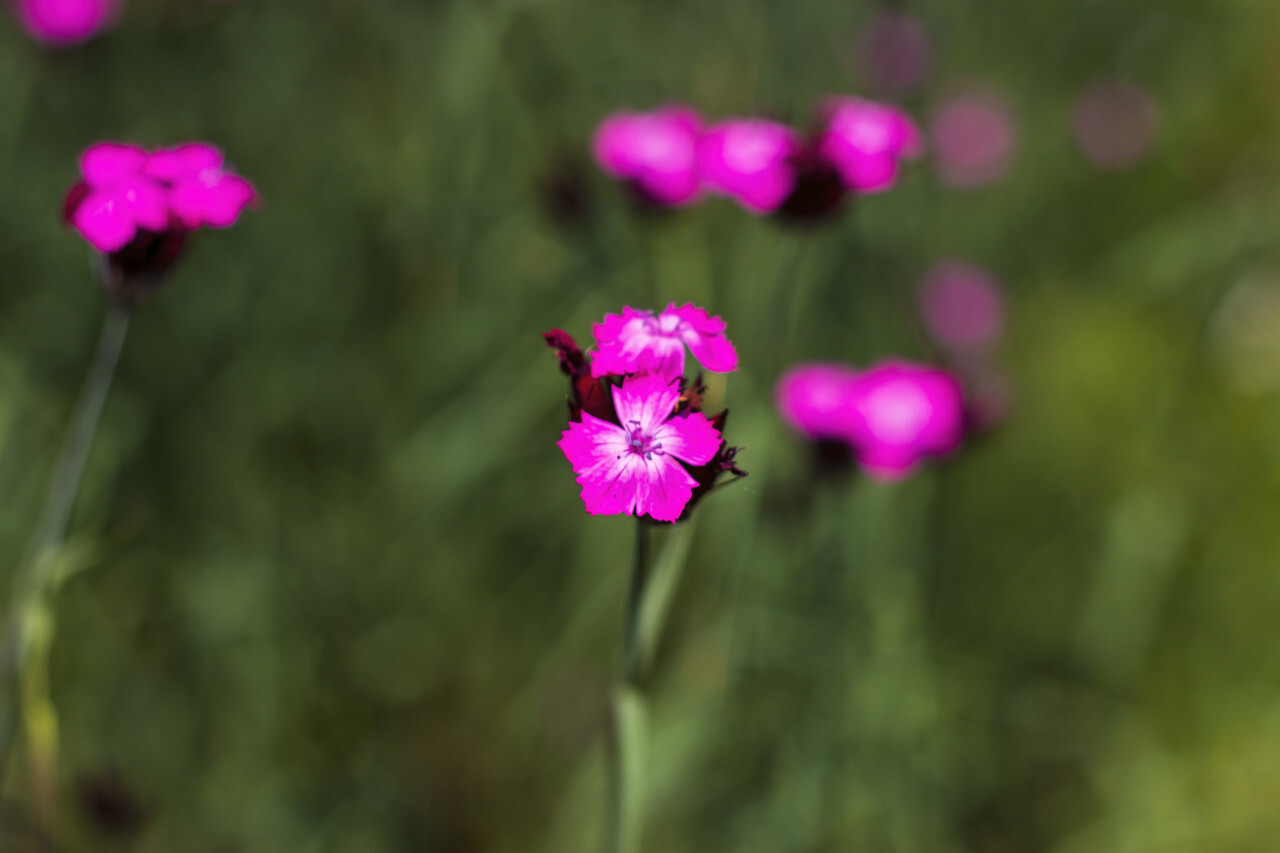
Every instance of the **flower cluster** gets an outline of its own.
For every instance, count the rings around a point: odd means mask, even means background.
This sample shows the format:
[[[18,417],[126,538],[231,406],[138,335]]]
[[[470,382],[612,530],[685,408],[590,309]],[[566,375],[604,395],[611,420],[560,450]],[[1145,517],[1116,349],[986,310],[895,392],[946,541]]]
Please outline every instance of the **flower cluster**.
[[[709,370],[727,372],[737,369],[737,353],[725,334],[724,321],[691,304],[676,307],[674,303],[658,314],[625,307],[622,314],[611,314],[593,328],[596,349],[584,352],[569,334],[559,329],[546,332],[545,341],[558,352],[561,369],[570,379],[569,423],[558,445],[573,467],[587,513],[647,516],[656,521],[673,522],[682,519],[723,473],[745,476],[734,461],[739,448],[729,447],[722,437],[728,410],[709,418],[702,411],[702,383],[684,378],[685,347]]]
[[[951,374],[939,369],[898,361],[887,361],[862,372],[839,364],[807,364],[795,366],[780,379],[776,391],[777,405],[785,420],[809,439],[816,441],[836,441],[846,446],[868,475],[880,480],[895,480],[909,475],[924,458],[946,455],[958,447],[965,432],[965,410],[961,386]]]
[[[872,193],[887,190],[896,182],[903,161],[919,156],[924,148],[921,134],[906,113],[893,106],[848,96],[831,96],[820,107],[816,131],[805,134],[779,122],[761,118],[733,118],[709,125],[692,109],[682,105],[666,105],[648,113],[620,112],[607,117],[595,132],[593,147],[597,163],[610,175],[629,182],[641,197],[660,206],[678,206],[693,203],[706,192],[729,196],[754,214],[780,213],[801,216],[822,213],[834,206],[846,193]]]
[[[68,192],[62,213],[66,222],[74,227],[95,249],[104,254],[114,284],[141,277],[155,278],[177,258],[188,233],[203,226],[224,228],[234,224],[240,213],[257,199],[255,188],[247,180],[226,170],[221,151],[205,143],[189,143],[149,152],[136,145],[105,142],[93,145],[79,158],[82,178]]]

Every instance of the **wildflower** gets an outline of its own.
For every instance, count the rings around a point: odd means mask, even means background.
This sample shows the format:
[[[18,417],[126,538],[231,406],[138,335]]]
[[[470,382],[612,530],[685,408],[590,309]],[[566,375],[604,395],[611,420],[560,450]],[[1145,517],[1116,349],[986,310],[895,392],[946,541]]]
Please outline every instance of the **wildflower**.
[[[827,121],[816,142],[816,152],[833,165],[848,189],[862,193],[885,191],[896,182],[901,161],[919,156],[923,149],[922,137],[907,114],[898,108],[858,98],[841,96],[829,98],[823,108]]]
[[[225,170],[221,151],[207,144],[193,143],[149,153],[137,145],[103,142],[93,145],[80,157],[82,179],[71,188],[64,203],[63,216],[102,255],[104,284],[113,296],[125,302],[135,302],[155,288],[161,275],[178,259],[190,232],[202,226],[227,227],[234,223],[242,211],[257,199],[251,183]]]
[[[683,374],[686,346],[706,369],[717,372],[730,372],[737,368],[737,352],[725,335],[726,324],[718,317],[712,317],[703,309],[688,303],[678,307],[672,302],[660,314],[624,307],[622,315],[607,314],[602,323],[593,326],[598,348],[592,362],[592,376],[654,372],[670,378]]]
[[[810,440],[844,439],[849,435],[851,389],[858,376],[857,372],[843,365],[815,363],[798,365],[783,375],[777,385],[775,393],[776,404],[784,420]]]
[[[946,371],[892,360],[861,372],[839,364],[803,364],[791,369],[779,381],[774,399],[783,418],[805,436],[819,445],[843,445],[870,477],[885,480],[899,479],[910,473],[923,458],[943,455],[955,449],[963,437],[965,422],[964,400],[958,381]]]
[[[734,198],[749,210],[758,213],[774,212],[788,197],[796,184],[796,172],[793,161],[801,149],[800,139],[794,130],[780,123],[759,119],[732,119],[714,126],[705,132],[699,142],[698,155],[699,169],[703,181],[708,187]]]
[[[980,354],[990,349],[1000,337],[1003,320],[1004,307],[998,284],[985,270],[959,260],[943,260],[933,266],[924,277],[917,294],[921,319],[930,337],[950,355]]]
[[[985,90],[964,91],[950,98],[934,116],[931,127],[935,167],[941,181],[951,187],[965,189],[979,187],[1001,180],[1011,167],[1017,143],[1017,125],[1011,109],[1003,97]]]
[[[1149,152],[1154,140],[1157,111],[1156,103],[1145,90],[1132,83],[1117,78],[1096,82],[1079,96],[1072,107],[1070,119],[1072,136],[1084,155],[1098,167],[1110,170],[1121,170],[1137,164]]]
[[[947,371],[891,360],[878,365],[859,375],[849,388],[850,418],[846,432],[856,457],[866,473],[876,479],[893,480],[905,477],[925,458],[946,455],[958,446],[964,434],[964,404],[960,384]]]
[[[244,209],[256,199],[256,193],[252,185],[242,177],[225,171],[223,153],[216,148],[204,143],[187,143],[174,148],[157,150],[149,156],[145,169],[146,173],[169,187],[169,208],[185,228],[192,229],[202,226],[225,228],[233,224]]]
[[[722,447],[721,435],[703,413],[689,410],[675,414],[682,393],[677,380],[658,374],[650,373],[626,377],[618,387],[610,386],[618,423],[607,422],[584,411],[581,422],[571,422],[558,443],[574,469],[586,510],[591,514],[613,514],[646,515],[657,521],[675,521],[682,515],[698,484],[684,464],[699,466],[710,464]]]
[[[876,90],[901,95],[918,91],[928,76],[932,63],[931,35],[922,20],[904,12],[886,10],[876,14],[868,23],[860,35],[857,46],[859,63],[865,77]]]
[[[602,169],[612,176],[629,181],[643,198],[660,205],[677,206],[686,204],[696,199],[700,191],[697,157],[698,139],[701,129],[701,119],[692,109],[678,105],[669,105],[648,113],[620,112],[607,117],[596,131],[593,144],[595,157]]]
[[[118,10],[119,0],[16,0],[16,14],[21,25],[33,39],[52,47],[69,47],[92,38],[112,23]]]

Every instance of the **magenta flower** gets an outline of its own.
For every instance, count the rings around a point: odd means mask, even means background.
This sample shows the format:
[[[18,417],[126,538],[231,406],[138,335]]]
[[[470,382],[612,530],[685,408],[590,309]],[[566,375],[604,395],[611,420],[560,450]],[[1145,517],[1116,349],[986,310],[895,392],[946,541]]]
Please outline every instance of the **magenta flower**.
[[[257,199],[250,182],[224,171],[221,152],[208,144],[192,143],[151,153],[135,145],[105,142],[93,145],[81,156],[82,179],[70,188],[64,203],[63,218],[103,255],[102,268],[105,285],[114,296],[132,304],[154,289],[160,277],[180,256],[188,234],[200,226],[225,227],[233,224],[242,210]]]
[[[686,346],[706,369],[717,372],[730,372],[737,369],[737,352],[725,334],[726,324],[718,317],[712,317],[703,309],[688,303],[678,307],[672,302],[661,314],[624,307],[622,315],[609,314],[592,328],[598,346],[592,362],[592,376],[656,373],[668,379],[683,375]]]
[[[595,133],[593,144],[595,158],[603,170],[614,177],[630,181],[642,196],[658,204],[676,206],[686,204],[698,198],[700,187],[697,159],[698,138],[701,130],[701,119],[692,109],[678,105],[668,105],[649,113],[620,112],[607,117]]]
[[[799,135],[785,124],[759,119],[732,119],[716,125],[704,133],[699,142],[698,159],[702,181],[710,188],[734,198],[749,210],[758,213],[774,212],[790,195],[796,183],[795,159],[801,150]]]
[[[829,98],[822,108],[828,119],[817,141],[817,152],[836,168],[847,188],[860,193],[869,193],[887,190],[896,182],[901,161],[919,156],[923,149],[922,137],[909,116],[898,108],[858,98],[842,96]]]
[[[694,410],[675,414],[682,394],[678,382],[657,373],[628,377],[611,392],[620,425],[596,417],[584,411],[580,422],[571,422],[558,444],[573,467],[587,513],[646,515],[657,521],[676,521],[684,511],[698,483],[684,465],[702,466],[711,462],[722,448],[721,434],[704,415]]]
[[[1012,166],[1017,146],[1017,124],[1011,108],[1005,99],[992,91],[977,89],[953,95],[937,112],[932,121],[931,134],[935,170],[943,183],[955,188],[968,189],[991,184],[1003,178]]]
[[[220,150],[206,143],[186,143],[173,148],[157,150],[150,155],[145,168],[147,174],[169,186],[169,207],[184,226],[190,229],[205,226],[224,228],[233,224],[244,209],[256,200],[256,191],[248,181],[224,170],[224,159]]]
[[[848,440],[852,415],[852,387],[859,374],[851,368],[837,364],[814,363],[797,365],[788,371],[780,378],[775,391],[775,402],[784,420],[810,440]]]
[[[958,447],[964,435],[964,399],[959,383],[947,371],[891,360],[878,365],[859,375],[849,388],[850,419],[846,434],[857,458],[866,473],[876,479],[893,480],[907,476],[924,458],[945,455]]]
[[[84,183],[72,191],[78,196],[68,219],[97,250],[109,253],[119,250],[132,241],[140,229],[160,231],[165,229],[170,220],[165,189],[142,172],[147,161],[147,153],[137,146],[112,143],[97,143],[82,155],[80,162]]]
[[[32,38],[44,44],[54,47],[68,47],[85,41],[97,35],[113,21],[119,4],[116,0],[16,0],[15,7],[19,22]]]
[[[917,294],[921,318],[927,332],[936,343],[951,354],[972,354],[989,350],[1000,338],[1004,317],[1004,306],[999,285],[989,272],[962,261],[949,259],[936,263],[924,277]]]

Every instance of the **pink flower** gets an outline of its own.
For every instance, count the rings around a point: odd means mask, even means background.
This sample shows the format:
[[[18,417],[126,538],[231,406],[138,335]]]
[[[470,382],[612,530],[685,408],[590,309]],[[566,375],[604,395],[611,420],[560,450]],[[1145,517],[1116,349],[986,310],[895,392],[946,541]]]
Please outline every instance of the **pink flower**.
[[[173,148],[157,150],[150,155],[145,168],[147,174],[169,186],[169,204],[172,211],[186,228],[194,229],[202,225],[223,228],[231,226],[244,209],[256,200],[256,191],[248,181],[224,170],[224,159],[220,150],[206,143],[186,143]]]
[[[1156,103],[1145,90],[1125,80],[1109,79],[1097,82],[1078,97],[1071,110],[1071,133],[1084,155],[1097,166],[1110,170],[1120,170],[1135,165],[1147,154],[1153,144],[1157,113]]]
[[[611,394],[621,426],[583,412],[581,421],[570,423],[558,444],[573,467],[587,513],[645,515],[659,521],[675,521],[680,517],[698,484],[684,465],[703,466],[713,461],[721,447],[721,435],[702,412],[691,411],[675,414],[681,395],[679,383],[656,373],[628,377]]]
[[[946,371],[899,361],[889,361],[876,366],[861,374],[849,387],[850,418],[846,434],[858,460],[868,475],[883,480],[899,479],[909,474],[923,458],[944,455],[958,447],[964,435],[964,401],[959,383]]]
[[[725,335],[726,324],[718,317],[712,317],[703,309],[690,304],[678,306],[671,302],[661,314],[624,307],[622,315],[608,314],[601,323],[592,327],[598,347],[592,361],[592,376],[612,374],[656,373],[668,379],[684,374],[685,345],[706,369],[717,372],[729,372],[737,369],[737,352]]]
[[[117,11],[118,0],[16,0],[16,12],[20,23],[32,38],[47,45],[55,47],[68,47],[87,40],[95,36],[111,23]]]
[[[796,172],[793,161],[802,147],[796,131],[780,123],[758,119],[732,119],[714,126],[703,135],[699,143],[698,158],[702,180],[707,186],[736,199],[746,208],[757,213],[773,213],[787,198],[796,184]]]
[[[1004,307],[998,283],[984,270],[959,260],[943,260],[933,266],[922,281],[917,295],[922,321],[931,338],[942,347],[956,354],[988,350],[1000,337],[1003,324]]]
[[[875,89],[896,94],[906,94],[918,90],[925,80],[933,63],[929,31],[921,20],[905,12],[886,10],[878,13],[869,21],[858,40],[857,52],[864,75]]]
[[[648,113],[619,112],[607,117],[597,130],[593,142],[594,155],[602,169],[612,176],[631,181],[641,194],[659,204],[676,206],[692,202],[699,195],[700,183],[697,165],[697,150],[702,121],[697,113],[683,105],[669,105]]]
[[[817,141],[817,152],[834,165],[848,189],[863,193],[879,192],[890,188],[896,181],[901,160],[917,157],[923,150],[921,135],[908,115],[896,107],[851,97],[830,97],[823,107],[828,119]]]
[[[165,188],[142,172],[147,161],[147,153],[137,146],[112,143],[98,143],[89,148],[81,157],[80,164],[84,182],[73,189],[74,202],[69,198],[69,220],[97,250],[109,253],[121,249],[133,240],[139,230],[163,231],[170,221]]]
[[[852,412],[850,404],[853,384],[858,378],[858,373],[851,368],[837,364],[814,363],[797,365],[783,375],[776,386],[775,401],[783,419],[803,435],[812,440],[836,439],[847,440]]]
[[[949,99],[934,116],[931,129],[935,168],[942,183],[957,188],[974,188],[992,183],[1004,177],[1012,165],[1017,145],[1017,125],[1011,109],[1003,97],[985,90],[974,90],[960,93]]]

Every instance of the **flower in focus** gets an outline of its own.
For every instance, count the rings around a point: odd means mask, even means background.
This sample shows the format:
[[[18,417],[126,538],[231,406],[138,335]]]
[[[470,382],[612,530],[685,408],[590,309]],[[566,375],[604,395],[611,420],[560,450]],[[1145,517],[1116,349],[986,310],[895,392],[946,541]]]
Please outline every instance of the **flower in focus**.
[[[678,206],[696,200],[700,190],[697,150],[702,121],[697,113],[683,105],[669,105],[648,113],[620,112],[607,117],[597,129],[593,142],[594,156],[603,170],[614,177],[630,181],[643,198],[661,205]]]
[[[999,338],[1003,327],[1004,307],[998,283],[984,270],[962,261],[950,259],[938,262],[926,274],[917,293],[920,316],[927,332],[938,345],[952,354],[962,354],[988,350]]]
[[[587,513],[645,515],[659,521],[676,521],[684,511],[698,483],[681,463],[698,466],[709,464],[721,449],[721,434],[701,412],[687,411],[676,413],[681,394],[678,381],[651,373],[626,377],[620,386],[612,387],[612,397],[619,423],[613,423],[584,412],[580,422],[571,422],[558,444],[572,465]]]
[[[207,144],[193,143],[149,153],[137,145],[103,142],[91,146],[80,158],[82,178],[67,192],[62,215],[103,257],[104,282],[110,294],[126,302],[135,302],[154,289],[161,275],[178,259],[189,233],[200,226],[227,227],[234,223],[242,211],[256,200],[256,193],[249,181],[225,171],[221,151]]]
[[[16,12],[19,22],[32,38],[44,44],[54,47],[69,47],[92,38],[112,23],[118,10],[119,0],[16,0]]]
[[[963,437],[965,419],[963,395],[958,381],[946,371],[903,362],[891,361],[880,364],[861,374],[850,388],[851,417],[848,435],[856,457],[866,473],[876,479],[893,480],[907,476],[925,458],[945,455],[958,447]]]
[[[817,141],[817,152],[835,167],[848,189],[862,194],[887,190],[896,182],[901,161],[919,156],[923,149],[923,141],[916,126],[905,112],[895,107],[853,97],[830,97],[824,105],[826,124]]]
[[[908,94],[917,90],[923,83],[931,68],[932,56],[929,32],[921,20],[904,12],[885,9],[872,18],[860,35],[857,47],[858,58],[864,75],[874,89],[896,95]]]
[[[725,334],[726,324],[718,317],[712,317],[703,309],[688,303],[678,307],[672,302],[660,314],[624,307],[622,315],[607,314],[602,323],[593,326],[598,348],[592,362],[592,375],[598,377],[608,374],[657,373],[668,378],[683,375],[686,346],[706,369],[717,372],[730,372],[737,368],[737,352]]]
[[[943,183],[956,188],[974,188],[998,181],[1009,171],[1015,153],[1017,138],[1016,122],[1007,101],[993,93],[979,90],[961,92],[943,104],[934,117],[931,128],[931,139],[935,169]]]
[[[734,119],[717,124],[705,132],[699,140],[698,159],[701,180],[710,188],[736,199],[747,209],[757,213],[772,213],[788,198],[796,183],[794,160],[801,148],[799,135],[786,125],[762,119]]]
[[[1071,131],[1076,143],[1087,158],[1101,168],[1115,170],[1127,168],[1139,162],[1150,149],[1155,132],[1156,106],[1150,95],[1138,86],[1122,80],[1104,80],[1093,85],[1077,98],[1071,111]]]

